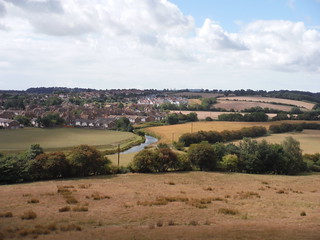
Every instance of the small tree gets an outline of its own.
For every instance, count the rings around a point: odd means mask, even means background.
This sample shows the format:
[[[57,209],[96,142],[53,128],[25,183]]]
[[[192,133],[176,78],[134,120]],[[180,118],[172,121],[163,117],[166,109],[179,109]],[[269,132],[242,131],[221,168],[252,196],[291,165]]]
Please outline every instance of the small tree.
[[[155,167],[154,167],[156,163],[156,157],[154,151],[148,149],[144,149],[135,155],[131,165],[132,170],[136,172],[149,173],[156,172]]]
[[[189,149],[188,152],[188,156],[191,163],[195,166],[199,167],[201,171],[204,170],[212,170],[216,169],[216,164],[217,164],[215,156],[215,152],[213,148],[210,144],[206,143],[201,143],[199,144],[192,144]]]
[[[104,174],[108,173],[109,167],[109,166],[111,162],[108,158],[103,157],[101,153],[95,148],[91,146],[85,145],[82,145],[75,147],[72,149],[68,158],[70,165],[71,165],[72,173],[75,176],[82,176],[95,175]]]
[[[291,137],[287,137],[282,143],[286,160],[287,162],[287,173],[290,174],[296,174],[302,171],[306,170],[306,164],[303,162],[302,151],[300,147],[300,142]]]
[[[224,156],[223,155],[222,161],[220,163],[221,168],[226,171],[234,172],[238,171],[238,156],[234,154],[228,154]]]

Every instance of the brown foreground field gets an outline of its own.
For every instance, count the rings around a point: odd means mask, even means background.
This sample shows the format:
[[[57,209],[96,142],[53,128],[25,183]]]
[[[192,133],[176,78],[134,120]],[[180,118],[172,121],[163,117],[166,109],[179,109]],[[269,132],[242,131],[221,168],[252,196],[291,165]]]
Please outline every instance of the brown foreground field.
[[[201,131],[199,130],[206,131],[210,131],[210,130],[219,132],[225,130],[238,130],[245,127],[259,126],[263,126],[268,129],[270,125],[279,124],[286,122],[286,123],[290,123],[295,124],[293,123],[309,122],[307,121],[293,121],[287,120],[289,121],[265,122],[226,122],[222,121],[204,122],[197,122],[181,124],[174,125],[170,125],[154,127],[147,128],[146,131],[151,133],[157,136],[161,137],[160,142],[170,144],[174,141],[177,141],[182,134],[187,133]],[[313,122],[320,123],[320,121],[311,121]]]
[[[205,172],[191,172],[189,173],[143,174],[129,174],[45,182],[0,186],[0,239],[31,239],[36,237],[43,240],[56,239],[82,240],[87,239],[191,239],[234,239],[311,240],[319,239],[320,233],[320,174],[301,176],[283,176],[236,174]]]

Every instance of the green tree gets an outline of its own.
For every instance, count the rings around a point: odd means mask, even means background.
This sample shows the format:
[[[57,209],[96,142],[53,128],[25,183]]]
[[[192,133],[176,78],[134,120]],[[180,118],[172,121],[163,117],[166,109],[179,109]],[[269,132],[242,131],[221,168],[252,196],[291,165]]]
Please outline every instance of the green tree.
[[[169,114],[166,118],[166,123],[170,125],[177,124],[179,122],[179,118],[178,114],[174,113],[173,114]]]
[[[72,174],[75,176],[81,176],[97,175],[104,174],[108,173],[109,169],[109,166],[111,162],[108,158],[102,156],[102,154],[94,147],[86,145],[81,145],[73,148],[70,153],[68,157],[69,163],[72,170]]]
[[[199,167],[201,171],[204,170],[215,170],[216,168],[217,163],[215,155],[215,152],[212,146],[208,143],[201,143],[199,144],[192,144],[189,149],[188,152],[188,156],[190,161],[194,166]]]
[[[220,165],[221,168],[226,171],[234,172],[238,171],[238,156],[234,154],[228,154],[224,156],[223,156],[222,160],[219,165]]]
[[[60,152],[55,152],[46,154],[44,153],[39,155],[34,159],[30,160],[28,163],[28,170],[30,175],[33,180],[40,180],[53,179],[63,177],[67,177],[69,173],[69,166],[68,162],[64,153]]]
[[[287,137],[282,143],[287,164],[286,168],[288,174],[293,175],[291,174],[296,174],[302,171],[306,170],[306,164],[303,162],[302,151],[300,147],[300,142],[291,137]]]
[[[125,117],[120,117],[120,118],[116,120],[115,125],[115,129],[119,131],[123,131],[132,132],[133,130],[133,128],[131,124],[129,119]]]
[[[156,164],[156,159],[157,157],[154,151],[148,149],[144,149],[135,155],[133,160],[131,166],[130,166],[134,172],[151,173],[156,172],[155,166]]]
[[[14,117],[14,120],[18,121],[19,123],[25,126],[30,126],[30,119],[27,117],[20,115],[18,115]]]

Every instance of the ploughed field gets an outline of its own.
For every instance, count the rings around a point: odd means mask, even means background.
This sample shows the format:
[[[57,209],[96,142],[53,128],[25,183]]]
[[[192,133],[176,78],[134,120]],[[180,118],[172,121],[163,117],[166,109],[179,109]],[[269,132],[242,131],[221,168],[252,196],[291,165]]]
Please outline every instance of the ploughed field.
[[[255,107],[251,105],[246,106],[246,102],[249,103],[251,102],[256,104],[261,103],[268,103],[273,105],[268,106],[262,105],[256,105],[264,108],[265,107],[282,110],[286,111],[286,109],[282,109],[282,106],[287,106],[291,108],[294,107],[298,107],[302,109],[309,110],[313,108],[315,104],[313,103],[306,102],[302,101],[285,99],[277,98],[273,98],[254,96],[239,96],[235,97],[222,97],[217,99],[222,102],[220,103],[230,102],[234,102],[235,106],[233,109],[237,110],[241,110],[245,108]],[[229,109],[230,105],[226,105],[225,109]],[[221,103],[221,106],[219,105],[215,105],[216,107],[223,107]],[[235,103],[240,101],[240,104]],[[240,107],[244,104],[242,108]],[[239,109],[236,108],[241,108]]]
[[[31,144],[39,144],[43,147],[45,151],[60,151],[67,150],[77,145],[86,144],[96,147],[101,150],[114,147],[117,144],[124,144],[136,140],[140,138],[132,133],[115,131],[90,129],[70,128],[56,128],[52,129],[30,128],[23,128],[25,129],[9,130],[0,130],[0,151],[22,151],[28,149]]]
[[[147,174],[131,174],[29,183],[24,184],[0,186],[0,239],[7,239],[70,239],[138,239],[269,239],[282,240],[319,239],[320,231],[320,175],[316,174],[301,176],[286,176],[235,174],[207,172],[189,172],[185,173]]]

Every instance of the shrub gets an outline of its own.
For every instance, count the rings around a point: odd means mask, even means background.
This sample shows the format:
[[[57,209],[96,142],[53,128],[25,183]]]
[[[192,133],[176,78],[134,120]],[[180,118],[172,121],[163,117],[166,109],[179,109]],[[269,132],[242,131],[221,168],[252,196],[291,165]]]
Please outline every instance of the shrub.
[[[21,215],[21,219],[24,220],[31,220],[36,218],[37,216],[37,215],[34,211],[30,210],[25,212]]]
[[[27,202],[32,204],[39,203],[39,200],[34,198],[31,199],[27,201]]]
[[[158,220],[156,224],[157,226],[158,227],[162,227],[163,225],[163,220]]]
[[[61,208],[60,207],[59,212],[66,212],[71,210],[72,209],[68,206],[66,206]]]
[[[188,151],[188,156],[191,163],[195,166],[199,167],[201,171],[204,170],[214,170],[216,167],[216,163],[215,152],[213,148],[210,144],[206,143],[202,143],[200,144],[195,144],[191,145]]]
[[[306,216],[306,212],[304,211],[303,210],[300,214],[300,216]]]
[[[222,160],[219,164],[222,169],[226,171],[235,172],[238,170],[238,165],[239,159],[238,161],[238,156],[234,154],[228,154],[224,156],[223,156]]]
[[[235,215],[239,214],[239,211],[234,209],[228,208],[221,208],[218,210],[218,214],[219,213],[227,215]]]
[[[0,213],[0,217],[5,218],[9,218],[13,217],[13,216],[12,212],[6,212],[4,213]]]
[[[84,212],[88,211],[88,207],[86,206],[77,206],[75,207],[71,210],[78,212]]]

